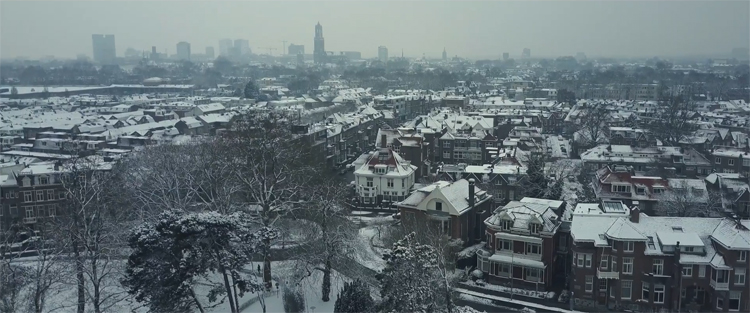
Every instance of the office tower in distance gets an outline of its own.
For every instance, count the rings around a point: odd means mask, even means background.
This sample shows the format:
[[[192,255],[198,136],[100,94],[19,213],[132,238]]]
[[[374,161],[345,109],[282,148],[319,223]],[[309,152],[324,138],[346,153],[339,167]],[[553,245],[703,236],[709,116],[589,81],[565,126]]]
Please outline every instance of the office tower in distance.
[[[304,47],[304,45],[302,45],[290,44],[288,48],[288,54],[291,55],[305,54]]]
[[[387,47],[383,46],[379,46],[378,49],[378,58],[381,62],[386,63],[387,63],[388,59],[388,51]]]
[[[524,48],[523,50],[522,57],[525,58],[530,58],[531,56],[531,52],[529,48]]]
[[[184,42],[181,42],[177,43],[176,48],[176,55],[177,59],[182,60],[190,60],[191,50],[190,44],[187,42],[182,41]]]
[[[216,56],[215,55],[214,47],[209,46],[205,48],[205,53],[207,58],[212,59]]]
[[[249,41],[244,39],[236,39],[234,42],[234,51],[237,57],[238,56],[243,56],[251,53],[250,47],[249,45]]]
[[[445,47],[442,53],[442,59],[443,61],[447,61],[448,57],[447,58],[447,53],[445,49]]]
[[[110,35],[92,34],[93,53],[93,57],[94,61],[103,64],[115,64],[116,59],[115,35]]]
[[[219,42],[219,55],[224,56],[229,56],[230,52],[233,47],[233,41],[230,39],[221,39]]]
[[[503,61],[505,61],[509,60],[509,54],[508,52],[504,52],[503,55]]]

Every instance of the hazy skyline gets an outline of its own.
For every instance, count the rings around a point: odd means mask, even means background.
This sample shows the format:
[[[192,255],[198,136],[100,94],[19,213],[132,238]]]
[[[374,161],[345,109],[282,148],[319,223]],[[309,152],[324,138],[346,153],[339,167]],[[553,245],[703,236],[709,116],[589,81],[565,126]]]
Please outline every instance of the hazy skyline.
[[[69,59],[79,54],[92,55],[92,34],[115,34],[118,57],[129,47],[141,51],[156,46],[159,52],[174,54],[177,41],[191,42],[191,50],[200,53],[209,45],[218,50],[218,41],[223,38],[247,38],[254,53],[268,53],[263,47],[275,47],[274,55],[281,53],[282,41],[306,45],[305,50],[312,52],[315,23],[320,22],[323,27],[326,49],[330,51],[360,51],[365,58],[377,56],[377,46],[386,45],[391,56],[400,55],[402,48],[407,56],[440,57],[444,47],[450,56],[499,58],[504,51],[517,58],[524,48],[531,48],[532,57],[574,55],[580,51],[590,56],[636,57],[728,54],[734,47],[750,47],[750,2],[746,1],[526,1],[522,2],[500,1],[463,1],[441,2],[413,1],[276,1],[272,2],[202,1],[98,1],[0,1],[0,58],[11,58],[20,56],[35,58],[51,55]]]

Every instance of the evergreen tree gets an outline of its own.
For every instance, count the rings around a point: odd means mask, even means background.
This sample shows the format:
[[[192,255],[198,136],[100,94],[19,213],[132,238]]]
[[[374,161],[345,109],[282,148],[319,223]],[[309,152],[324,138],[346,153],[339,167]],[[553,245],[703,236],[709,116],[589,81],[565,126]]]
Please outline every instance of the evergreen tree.
[[[253,80],[252,79],[245,85],[244,90],[244,97],[250,99],[254,99],[258,98],[259,93],[259,89],[255,84]]]
[[[251,292],[261,288],[261,284],[241,275],[244,266],[248,264],[266,237],[276,237],[276,231],[268,228],[253,231],[250,217],[243,213],[224,215],[215,212],[189,213],[178,211],[168,211],[161,214],[155,223],[149,223],[136,230],[128,239],[132,252],[129,257],[126,277],[122,283],[137,300],[148,304],[153,312],[196,311],[205,312],[205,307],[193,288],[200,278],[202,284],[211,286],[208,296],[209,303],[216,303],[221,295],[229,300],[231,312],[239,312],[239,307],[235,300],[245,292]],[[218,273],[223,277],[223,282],[206,282],[204,278],[209,273]]]
[[[370,294],[369,288],[365,283],[358,279],[350,283],[346,283],[341,291],[340,291],[334,307],[334,313],[360,313],[373,311],[374,302]]]
[[[540,198],[544,198],[547,193],[548,185],[548,181],[544,171],[544,159],[542,155],[538,153],[531,153],[527,163],[526,178],[521,185],[525,197]]]
[[[290,288],[285,286],[283,290],[282,300],[285,313],[300,313],[305,312],[305,300],[301,292],[297,289]]]
[[[418,243],[415,233],[410,233],[404,238],[393,244],[391,251],[385,255],[386,267],[377,277],[380,281],[382,302],[378,311],[389,312],[432,312],[439,308],[443,299],[440,287],[440,279],[437,269],[437,263],[438,253],[430,246]]]

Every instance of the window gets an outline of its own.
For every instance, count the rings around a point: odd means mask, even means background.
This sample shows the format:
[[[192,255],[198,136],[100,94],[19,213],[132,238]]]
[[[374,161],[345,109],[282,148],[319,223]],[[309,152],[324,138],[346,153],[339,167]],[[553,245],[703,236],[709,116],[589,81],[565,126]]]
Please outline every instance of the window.
[[[699,265],[699,273],[698,273],[701,278],[705,277],[706,273],[706,266],[704,265]]]
[[[406,179],[402,179],[401,182],[402,188],[405,188],[405,185]]]
[[[654,187],[653,189],[653,193],[656,194],[660,194],[664,192],[664,188],[658,187]]]
[[[614,256],[612,256],[611,259],[612,264],[611,265],[611,271],[615,272],[618,271],[617,262],[617,258]]]
[[[530,228],[531,234],[539,234],[542,228],[542,225],[540,224],[532,223],[531,225],[530,223]]]
[[[48,185],[49,183],[49,178],[44,176],[40,176],[42,177],[39,177],[39,184],[42,185]]]
[[[734,165],[734,159],[729,159],[728,161],[728,165],[730,165],[730,166]]]
[[[633,258],[631,257],[624,257],[623,260],[623,265],[622,270],[623,274],[632,274],[633,272]]]
[[[655,285],[654,288],[654,303],[664,303],[665,293],[665,286],[663,285]]]
[[[524,273],[525,271],[525,280],[528,281],[537,282],[541,282],[542,280],[541,279],[540,270],[535,268],[525,268]]]
[[[576,253],[575,255],[575,259],[576,259],[575,263],[577,267],[583,267],[584,265],[584,256],[585,255]]]
[[[367,179],[366,186],[369,187],[373,187],[373,178],[369,177]]]
[[[592,264],[592,254],[585,254],[586,259],[585,260],[585,267],[590,268],[591,268]]]
[[[28,218],[33,218],[35,217],[34,213],[34,209],[33,206],[28,206],[26,207],[25,208],[25,217]]]
[[[48,208],[48,211],[49,217],[55,217],[56,215],[56,207],[54,205],[50,205]]]
[[[741,296],[741,291],[730,291],[729,311],[738,311],[740,310]]]
[[[541,245],[537,244],[526,243],[526,254],[539,255],[541,255]]]
[[[630,241],[625,241],[627,242],[623,242],[623,251],[626,252],[633,252],[634,250],[634,242]]]
[[[621,283],[620,287],[621,293],[621,300],[626,300],[631,299],[632,295],[632,281],[626,280],[622,280]]]
[[[602,292],[606,292],[607,288],[607,280],[605,279],[599,279],[598,281],[599,291]]]
[[[724,306],[724,302],[722,297],[717,297],[716,308],[722,310],[723,310]]]
[[[629,193],[630,191],[630,186],[628,185],[616,185],[614,184],[611,186],[612,192],[623,193]]]
[[[594,280],[593,276],[586,276],[585,279],[585,292],[590,293],[593,291],[593,280]]]
[[[694,247],[682,247],[684,253],[685,252],[693,252],[695,251]]]
[[[644,195],[645,193],[645,188],[641,187],[637,187],[636,189],[636,193],[640,195]]]
[[[46,192],[47,196],[47,200],[50,201],[55,200],[55,197],[54,190],[47,190]]]
[[[17,205],[13,204],[11,204],[9,208],[9,214],[12,216],[18,216],[18,212]]]
[[[509,220],[503,220],[502,223],[502,229],[504,230],[508,230],[512,227],[513,223],[513,221]]]
[[[44,201],[44,191],[38,190],[36,192],[36,200],[39,201]]]
[[[693,265],[685,265],[682,269],[682,276],[687,277],[692,277],[693,275]]]
[[[442,203],[440,202],[436,202],[435,205],[435,210],[440,211],[442,211]]]
[[[741,262],[745,262],[747,261],[747,257],[748,253],[747,251],[739,251],[738,257],[738,261]]]
[[[508,199],[511,200],[515,200],[515,194],[514,190],[508,190]]]
[[[32,193],[31,191],[24,191],[24,202],[33,202],[33,198]]]
[[[663,273],[663,260],[661,259],[654,259],[652,265],[652,273],[656,275],[662,275]]]
[[[651,298],[650,297],[650,287],[647,283],[643,282],[642,283],[642,295],[641,299],[648,302]]]
[[[721,158],[717,157],[715,159],[715,163],[717,164],[721,164]]]
[[[511,251],[512,253],[513,247],[513,241],[509,240],[502,240],[498,239],[497,250],[504,250]]]
[[[734,271],[734,284],[737,286],[744,286],[745,284],[746,277],[745,276],[746,272],[746,268],[735,268]]]
[[[510,265],[502,263],[492,263],[491,274],[495,276],[499,276],[508,277],[510,276]]]
[[[607,269],[608,265],[608,255],[602,255],[600,262],[600,268],[603,269]]]
[[[392,179],[387,179],[387,187],[389,188],[393,188],[394,186],[394,180]]]
[[[40,205],[35,207],[37,214],[37,216],[42,217],[46,216],[46,211],[45,206]]]
[[[743,159],[743,166],[748,167],[750,167],[750,159]]]

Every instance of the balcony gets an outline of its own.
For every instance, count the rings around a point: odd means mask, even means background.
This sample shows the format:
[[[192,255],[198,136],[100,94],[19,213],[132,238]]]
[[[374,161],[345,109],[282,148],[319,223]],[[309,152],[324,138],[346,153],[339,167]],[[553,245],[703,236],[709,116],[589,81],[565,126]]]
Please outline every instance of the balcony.
[[[710,281],[710,285],[713,289],[718,291],[721,290],[729,290],[729,282],[718,282],[712,279]]]
[[[597,270],[597,278],[602,279],[619,279],[619,272],[614,272],[598,269]]]
[[[30,217],[28,218],[24,218],[23,221],[25,224],[29,224],[36,223],[36,218],[34,217]]]

